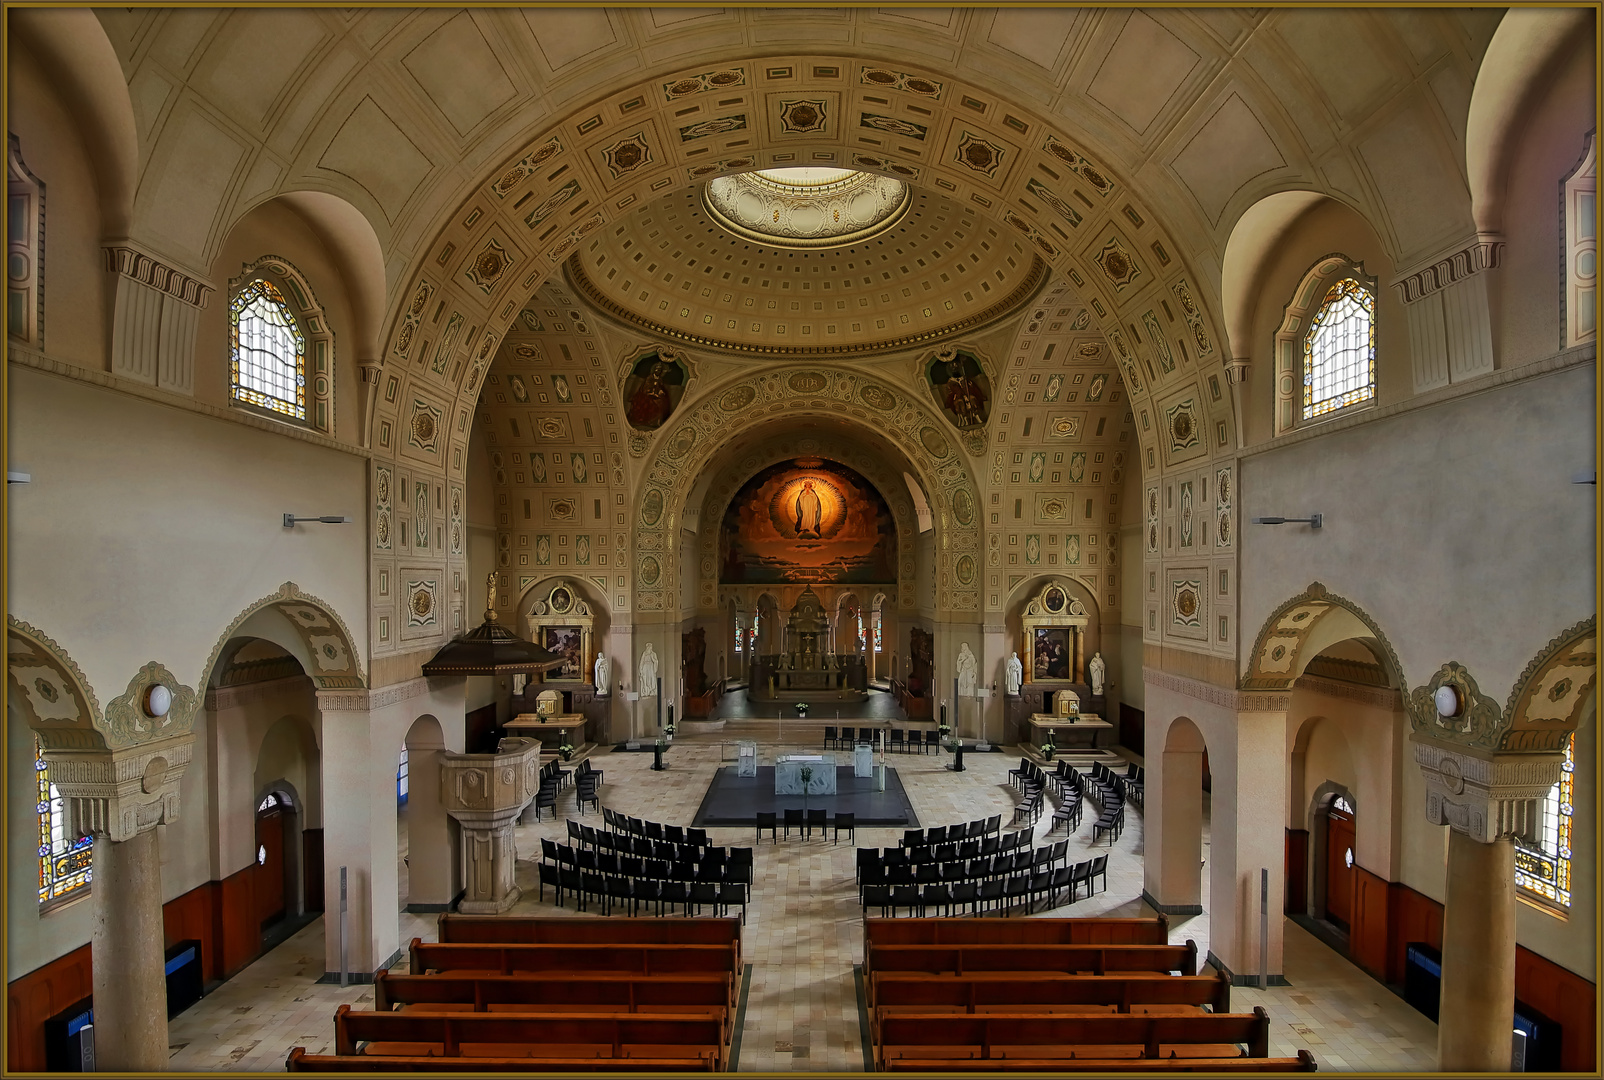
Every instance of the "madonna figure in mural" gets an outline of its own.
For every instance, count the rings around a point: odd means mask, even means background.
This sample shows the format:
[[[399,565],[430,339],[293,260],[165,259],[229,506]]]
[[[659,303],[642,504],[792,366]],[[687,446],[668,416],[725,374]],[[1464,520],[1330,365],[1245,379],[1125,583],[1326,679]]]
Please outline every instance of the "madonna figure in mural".
[[[822,502],[814,487],[814,480],[805,479],[795,501],[796,528],[799,539],[817,539],[821,538],[822,518]]]

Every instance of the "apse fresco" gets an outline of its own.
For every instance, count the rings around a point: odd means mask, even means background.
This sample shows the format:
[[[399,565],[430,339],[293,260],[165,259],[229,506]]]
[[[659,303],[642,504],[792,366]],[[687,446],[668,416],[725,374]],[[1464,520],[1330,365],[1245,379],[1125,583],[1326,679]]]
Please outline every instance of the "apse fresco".
[[[895,582],[895,530],[890,510],[879,492],[856,472],[837,463],[815,458],[781,462],[756,473],[737,493],[726,512],[720,534],[721,581],[726,584],[836,583],[845,584],[890,584]]]

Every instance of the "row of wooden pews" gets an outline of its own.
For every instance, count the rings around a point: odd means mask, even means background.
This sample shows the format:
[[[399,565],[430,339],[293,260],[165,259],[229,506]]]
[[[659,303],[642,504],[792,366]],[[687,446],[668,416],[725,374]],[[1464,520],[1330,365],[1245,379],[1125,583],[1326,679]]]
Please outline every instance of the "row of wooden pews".
[[[1317,1065],[1307,1050],[1295,1058],[1269,1058],[1269,1018],[1261,1007],[1246,1015],[1230,1012],[1230,981],[1223,973],[1198,975],[1196,943],[1169,945],[1167,919],[865,919],[864,985],[876,1065],[883,1071],[1184,1071],[1259,1072],[1314,1071]]]
[[[335,1054],[315,1056],[296,1046],[287,1058],[288,1071],[567,1072],[571,1071],[714,1072],[727,1069],[742,967],[739,919],[641,918],[599,919],[445,915],[441,916],[438,943],[412,939],[410,972],[378,975],[372,1011],[341,1005],[335,1015]]]

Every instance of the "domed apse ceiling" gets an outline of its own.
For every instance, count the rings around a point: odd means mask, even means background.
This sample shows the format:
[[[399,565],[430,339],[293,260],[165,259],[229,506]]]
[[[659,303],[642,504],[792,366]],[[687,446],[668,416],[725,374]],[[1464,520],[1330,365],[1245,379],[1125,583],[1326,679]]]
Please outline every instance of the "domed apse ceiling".
[[[652,338],[705,350],[766,356],[844,357],[920,347],[983,329],[1027,305],[1049,278],[1046,264],[988,217],[936,193],[913,188],[906,212],[893,227],[873,239],[823,250],[784,250],[734,235],[709,217],[698,188],[663,198],[597,236],[566,262],[563,270],[572,288],[606,316]]]

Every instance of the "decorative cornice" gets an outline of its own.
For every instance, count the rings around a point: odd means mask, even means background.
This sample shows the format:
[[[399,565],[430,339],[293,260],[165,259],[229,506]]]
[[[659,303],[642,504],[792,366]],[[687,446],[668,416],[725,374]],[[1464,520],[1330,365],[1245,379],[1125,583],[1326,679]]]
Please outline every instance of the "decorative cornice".
[[[109,244],[103,249],[106,256],[106,269],[198,308],[204,308],[215,288],[189,274],[167,265],[154,257],[126,244]]]
[[[1143,683],[1237,712],[1265,712],[1284,711],[1290,707],[1290,694],[1282,692],[1269,692],[1250,690],[1239,690],[1187,678],[1160,670],[1148,669],[1143,672]]]
[[[1563,754],[1559,752],[1542,753],[1486,754],[1482,749],[1449,746],[1419,732],[1412,737],[1415,757],[1426,783],[1426,818],[1431,824],[1445,825],[1479,842],[1488,843],[1507,837],[1529,835],[1540,820],[1540,805],[1561,773]]]
[[[281,678],[208,689],[204,699],[204,707],[209,711],[220,711],[242,707],[285,694],[315,689],[312,681],[305,673]]]
[[[1404,707],[1402,695],[1395,689],[1361,685],[1310,674],[1306,671],[1296,682],[1296,687],[1308,689],[1323,696],[1347,700],[1380,709],[1400,710]]]
[[[1505,241],[1492,235],[1479,237],[1467,246],[1393,282],[1391,286],[1398,290],[1401,300],[1408,305],[1485,270],[1498,268]]]
[[[1027,303],[1043,286],[1049,277],[1047,264],[1038,256],[1033,255],[1030,270],[1018,286],[994,304],[975,314],[922,334],[908,335],[860,345],[793,345],[747,343],[689,334],[645,318],[625,309],[604,295],[586,275],[574,255],[563,264],[563,275],[570,287],[581,294],[589,305],[612,320],[655,337],[714,351],[781,358],[846,358],[890,353],[921,346],[978,330],[1012,314]]]
[[[431,679],[421,677],[374,690],[347,690],[317,691],[319,709],[324,712],[358,712],[375,710],[430,693]]]

